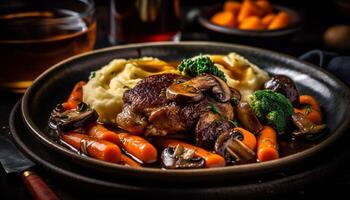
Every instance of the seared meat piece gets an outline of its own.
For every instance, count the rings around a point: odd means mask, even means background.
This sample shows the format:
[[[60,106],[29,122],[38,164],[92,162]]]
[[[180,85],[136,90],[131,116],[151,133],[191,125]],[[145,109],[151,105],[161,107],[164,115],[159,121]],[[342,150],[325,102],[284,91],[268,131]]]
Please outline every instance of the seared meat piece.
[[[228,120],[232,120],[234,115],[232,106],[229,103],[219,104],[220,103],[211,105],[212,106],[216,106],[217,111],[215,113],[211,110],[206,112],[201,115],[198,121],[195,129],[196,139],[196,145],[208,150],[212,150],[216,140],[222,133],[229,131],[232,127]]]
[[[125,104],[121,113],[118,114],[116,120],[119,127],[132,133],[139,134],[144,132],[148,123],[146,117],[140,114],[138,114],[132,111],[131,108],[130,104]]]
[[[183,131],[187,129],[187,123],[181,119],[180,112],[181,114],[181,108],[178,106],[174,104],[170,104],[162,107],[159,107],[152,112],[148,118],[149,124],[146,130],[145,135],[164,135],[171,134]]]
[[[155,75],[147,77],[142,80],[132,89],[125,92],[123,98],[124,103],[131,105],[131,110],[134,112],[141,113],[147,115],[157,108],[166,105],[172,101],[167,99],[165,94],[166,88],[175,82],[182,82],[186,80],[185,77],[175,74],[161,74],[159,75]]]
[[[138,133],[143,130],[145,135],[164,135],[194,130],[198,120],[202,114],[210,111],[214,107],[218,107],[218,115],[225,119],[233,119],[233,109],[230,103],[219,103],[213,98],[207,95],[197,102],[177,102],[176,100],[167,98],[166,91],[169,86],[182,83],[188,80],[186,77],[174,74],[161,74],[147,77],[141,81],[132,89],[124,93],[123,100],[125,103],[123,110],[117,117],[117,123],[120,127],[133,133]]]

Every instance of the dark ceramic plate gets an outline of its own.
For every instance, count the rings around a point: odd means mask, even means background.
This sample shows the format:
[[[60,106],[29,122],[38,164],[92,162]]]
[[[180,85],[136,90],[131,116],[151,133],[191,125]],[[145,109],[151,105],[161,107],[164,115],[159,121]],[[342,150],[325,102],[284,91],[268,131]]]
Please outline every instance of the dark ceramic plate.
[[[274,30],[264,30],[260,31],[248,30],[243,30],[236,28],[231,28],[217,25],[211,22],[210,20],[213,15],[222,9],[222,4],[217,4],[219,5],[205,7],[201,9],[199,15],[198,20],[201,25],[207,29],[214,32],[231,36],[232,38],[237,37],[253,38],[251,37],[259,38],[272,38],[289,35],[296,32],[301,28],[302,22],[301,16],[297,12],[292,9],[282,6],[274,5],[273,8],[276,12],[282,10],[286,12],[290,15],[292,19],[292,23],[288,27],[280,29]]]
[[[285,55],[266,50],[244,46],[221,43],[203,42],[184,42],[176,43],[167,42],[163,43],[149,43],[112,47],[77,56],[59,63],[38,77],[24,95],[21,106],[23,118],[25,123],[31,131],[30,133],[46,146],[60,154],[64,155],[67,159],[83,167],[98,170],[103,173],[107,173],[114,176],[156,181],[178,182],[227,179],[234,180],[257,176],[272,172],[284,171],[301,163],[306,163],[326,149],[342,135],[350,124],[350,93],[347,87],[332,75],[320,68]],[[299,153],[268,162],[209,169],[183,170],[163,170],[155,168],[147,168],[135,169],[101,161],[91,158],[78,155],[51,140],[45,132],[49,115],[55,105],[65,100],[74,84],[78,81],[87,79],[91,71],[98,69],[115,58],[132,58],[144,56],[152,56],[168,61],[179,60],[203,53],[216,54],[227,54],[233,50],[272,74],[285,74],[293,78],[302,94],[310,94],[317,98],[324,110],[325,120],[331,132],[319,144]]]
[[[69,187],[72,194],[80,195],[76,198],[81,199],[87,196],[91,197],[92,194],[99,195],[98,198],[102,199],[101,194],[123,196],[139,198],[164,197],[168,199],[220,199],[245,198],[261,198],[279,194],[281,195],[296,191],[299,189],[306,189],[308,185],[320,184],[338,168],[342,162],[350,156],[350,151],[347,147],[347,138],[342,139],[342,144],[337,143],[336,147],[323,156],[329,158],[323,162],[314,162],[314,165],[309,167],[303,166],[303,171],[295,174],[288,174],[284,173],[277,176],[273,176],[269,175],[269,179],[256,178],[245,182],[230,181],[222,182],[218,181],[213,184],[209,181],[204,181],[194,184],[190,183],[186,184],[170,183],[165,184],[152,181],[140,181],[132,179],[124,180],[106,175],[102,174],[95,170],[84,168],[67,160],[63,162],[65,156],[59,154],[52,150],[48,149],[31,134],[23,122],[20,107],[20,102],[18,102],[11,112],[10,123],[11,135],[15,143],[25,155],[45,169],[47,173],[45,176],[50,176],[56,182],[53,184],[61,183],[66,191]]]

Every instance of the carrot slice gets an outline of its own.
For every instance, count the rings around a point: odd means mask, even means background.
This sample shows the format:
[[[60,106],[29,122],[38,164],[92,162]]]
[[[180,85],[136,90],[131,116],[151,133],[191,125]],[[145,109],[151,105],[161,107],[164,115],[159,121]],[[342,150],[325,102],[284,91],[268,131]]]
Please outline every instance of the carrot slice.
[[[259,0],[254,3],[259,7],[262,14],[263,15],[267,14],[272,12],[272,7],[269,1],[261,0]]]
[[[255,16],[250,16],[252,17],[249,17],[243,20],[241,24],[239,26],[240,29],[245,30],[265,30],[266,28],[266,27],[263,23],[259,17]]]
[[[184,147],[185,148],[194,150],[196,155],[204,159],[205,161],[205,168],[220,167],[225,166],[225,159],[221,156],[217,154],[209,152],[201,148],[178,140],[172,139],[162,139],[164,138],[157,140],[156,142],[161,148],[165,148],[170,147],[174,148],[178,145],[180,145]]]
[[[149,142],[145,139],[139,136],[134,135],[127,133],[117,133],[109,130],[102,125],[96,123],[89,126],[87,131],[90,136],[100,139],[103,139],[112,142],[116,144],[132,155],[134,156],[143,162],[147,163],[151,163],[156,161],[157,157],[157,151],[155,147]]]
[[[258,161],[261,162],[277,159],[279,158],[278,148],[277,141],[277,134],[275,130],[269,126],[264,126],[263,130],[260,133],[258,137],[257,154]]]
[[[142,166],[140,164],[129,157],[123,154],[121,154],[121,163],[125,165],[126,166],[134,167],[138,168]]]
[[[60,136],[62,140],[69,144],[76,149],[94,158],[108,162],[119,163],[121,159],[121,153],[120,148],[116,145],[110,142],[104,140],[100,140],[89,136],[77,133],[65,133]]]
[[[249,0],[245,0],[242,5],[241,9],[238,15],[238,22],[241,23],[247,18],[251,16],[262,16],[263,14],[261,10],[254,2]]]
[[[218,25],[228,27],[232,27],[236,26],[236,22],[237,23],[235,15],[231,12],[229,11],[222,11],[217,13],[211,18],[211,22]]]
[[[125,150],[137,158],[146,163],[152,163],[156,161],[157,159],[157,151],[155,147],[150,143],[146,140],[141,137],[133,135],[126,133],[119,133],[118,136],[121,140],[122,146]]]
[[[71,93],[67,101],[68,102],[63,103],[63,106],[65,110],[75,109],[78,105],[81,101],[82,103],[83,95],[83,87],[86,83],[83,81],[81,81],[77,83],[76,84],[71,92]]]
[[[118,136],[115,132],[109,130],[102,125],[97,123],[92,123],[94,124],[90,124],[87,128],[87,133],[88,135],[98,139],[103,139],[118,145],[119,147],[122,144],[119,137]]]
[[[237,127],[233,129],[239,130],[243,135],[243,139],[242,142],[248,147],[252,150],[255,151],[257,142],[256,137],[250,132],[242,128]]]
[[[242,5],[241,4],[240,2],[234,1],[227,1],[224,3],[224,7],[223,10],[225,11],[229,11],[235,14],[236,15],[238,14],[240,10]]]
[[[292,20],[290,16],[291,15],[289,15],[284,11],[280,11],[276,16],[273,21],[269,24],[268,28],[269,30],[280,29],[286,27],[290,24]]]
[[[294,108],[294,112],[299,113],[305,114],[307,118],[313,122],[318,125],[322,124],[322,114],[320,106],[316,99],[314,97],[307,95],[301,95],[299,98],[299,99],[301,105],[305,105],[305,107],[301,109],[297,108]]]
[[[274,19],[276,15],[277,14],[272,13],[265,15],[262,19],[262,23],[265,24],[266,27],[270,26],[269,25]]]

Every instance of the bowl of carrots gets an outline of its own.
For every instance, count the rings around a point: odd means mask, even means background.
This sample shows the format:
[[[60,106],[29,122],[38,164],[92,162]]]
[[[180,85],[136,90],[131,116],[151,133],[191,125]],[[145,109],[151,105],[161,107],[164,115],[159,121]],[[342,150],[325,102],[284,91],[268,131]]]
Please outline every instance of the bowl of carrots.
[[[285,36],[294,33],[301,28],[301,18],[298,12],[286,7],[272,4],[267,0],[245,0],[241,1],[235,0],[228,0],[223,4],[202,8],[198,20],[202,26],[212,32],[232,36],[245,37],[264,37],[262,38],[271,37]]]

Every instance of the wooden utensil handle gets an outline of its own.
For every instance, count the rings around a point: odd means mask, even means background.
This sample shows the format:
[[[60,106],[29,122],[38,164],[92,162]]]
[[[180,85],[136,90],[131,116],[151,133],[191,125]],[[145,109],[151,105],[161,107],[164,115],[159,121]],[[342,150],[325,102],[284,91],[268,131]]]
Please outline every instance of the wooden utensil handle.
[[[32,196],[35,200],[58,200],[58,198],[55,194],[40,177],[36,173],[32,171],[27,170],[22,173],[23,180],[24,178],[24,183],[26,187]]]

